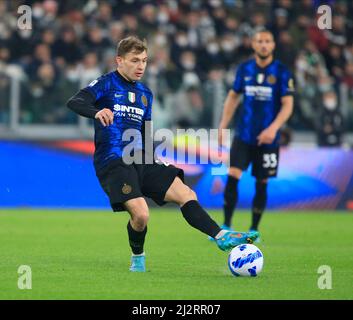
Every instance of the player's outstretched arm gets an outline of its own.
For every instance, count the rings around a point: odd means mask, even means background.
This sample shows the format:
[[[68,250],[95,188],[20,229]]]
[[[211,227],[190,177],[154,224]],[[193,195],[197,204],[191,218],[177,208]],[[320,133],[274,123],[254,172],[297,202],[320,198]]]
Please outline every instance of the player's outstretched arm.
[[[80,115],[85,117],[94,119],[96,115],[99,110],[98,109],[94,107],[95,99],[93,95],[89,92],[86,90],[81,90],[74,95],[74,96],[69,99],[66,105],[70,109],[76,113]]]
[[[66,106],[75,112],[80,115],[86,117],[99,120],[103,126],[108,126],[112,124],[114,116],[112,111],[107,108],[100,110],[94,107],[95,97],[89,92],[85,90],[81,90],[71,98],[69,100]]]
[[[226,129],[228,126],[235,112],[235,111],[239,105],[240,95],[233,90],[230,90],[228,94],[224,103],[224,106],[222,116],[219,127],[218,134],[218,141],[219,145],[223,145],[223,140],[222,129]]]

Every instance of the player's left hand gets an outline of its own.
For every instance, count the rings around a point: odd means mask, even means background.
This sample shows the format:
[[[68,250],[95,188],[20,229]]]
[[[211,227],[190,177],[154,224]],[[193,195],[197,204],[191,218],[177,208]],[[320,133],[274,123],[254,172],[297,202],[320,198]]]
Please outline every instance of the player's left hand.
[[[268,127],[260,133],[261,134],[257,137],[258,143],[259,146],[263,144],[271,144],[274,140],[276,136],[277,132],[276,128]]]

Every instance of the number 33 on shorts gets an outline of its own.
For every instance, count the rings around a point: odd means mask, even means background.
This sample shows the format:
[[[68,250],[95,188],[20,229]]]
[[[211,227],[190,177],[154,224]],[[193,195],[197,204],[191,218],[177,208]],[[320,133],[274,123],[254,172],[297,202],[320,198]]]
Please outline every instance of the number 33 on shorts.
[[[277,158],[277,154],[275,153],[265,153],[267,154],[263,154],[263,168],[267,169],[269,168],[273,168],[271,169],[277,168],[278,162]]]

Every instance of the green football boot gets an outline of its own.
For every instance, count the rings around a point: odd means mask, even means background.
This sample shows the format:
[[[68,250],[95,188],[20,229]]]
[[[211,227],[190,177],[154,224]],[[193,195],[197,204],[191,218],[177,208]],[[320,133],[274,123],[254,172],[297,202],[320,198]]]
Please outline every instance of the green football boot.
[[[228,232],[218,239],[216,239],[216,243],[221,250],[225,251],[229,251],[235,247],[242,244],[252,244],[258,238],[259,234],[259,233],[255,231],[246,233],[247,232],[238,232],[234,231],[232,232]]]
[[[146,271],[145,264],[145,256],[144,254],[142,255],[132,255],[131,260],[131,265],[129,270],[133,272],[144,272]]]

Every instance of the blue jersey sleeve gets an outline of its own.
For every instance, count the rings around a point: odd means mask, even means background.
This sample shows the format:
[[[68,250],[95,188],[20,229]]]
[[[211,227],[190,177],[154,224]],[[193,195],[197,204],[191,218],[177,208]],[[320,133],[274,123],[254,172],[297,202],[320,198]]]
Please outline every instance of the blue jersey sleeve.
[[[280,88],[280,96],[283,97],[289,95],[293,95],[295,91],[295,87],[294,80],[292,73],[289,70],[285,69],[284,70],[282,73]]]
[[[148,106],[144,116],[144,121],[151,121],[152,119],[152,109],[153,97],[152,92],[149,96],[148,101]]]
[[[243,69],[242,64],[237,68],[235,78],[232,89],[236,92],[239,93],[243,92]]]
[[[106,90],[107,81],[104,81],[106,80],[102,77],[92,81],[84,90],[88,91],[95,97],[95,101],[99,100],[104,94],[104,93]]]

